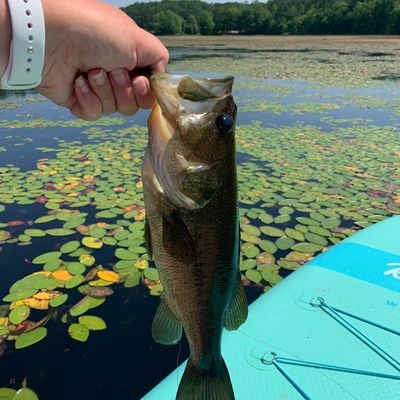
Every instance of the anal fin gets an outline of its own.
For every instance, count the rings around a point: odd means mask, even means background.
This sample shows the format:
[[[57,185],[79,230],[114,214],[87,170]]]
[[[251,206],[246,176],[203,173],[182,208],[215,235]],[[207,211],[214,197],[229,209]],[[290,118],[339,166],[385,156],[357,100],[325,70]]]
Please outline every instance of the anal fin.
[[[182,325],[170,309],[165,299],[161,298],[161,301],[157,310],[152,326],[152,335],[155,341],[161,344],[167,345],[171,345],[176,344],[180,341],[182,333]]]
[[[248,308],[246,295],[244,291],[240,271],[237,277],[237,281],[235,285],[235,291],[232,296],[231,301],[228,306],[224,318],[224,327],[228,330],[236,330],[244,323],[247,318],[248,312]]]

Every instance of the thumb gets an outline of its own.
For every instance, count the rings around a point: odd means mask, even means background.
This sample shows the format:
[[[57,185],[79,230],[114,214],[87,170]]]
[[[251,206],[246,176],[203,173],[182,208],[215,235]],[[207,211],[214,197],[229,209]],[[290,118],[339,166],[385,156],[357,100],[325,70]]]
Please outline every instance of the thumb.
[[[140,37],[140,40],[136,40],[136,49],[137,63],[136,67],[141,68],[150,67],[153,71],[162,72],[166,71],[169,59],[169,55],[168,51],[161,41],[153,35],[139,27],[140,31],[137,37]]]

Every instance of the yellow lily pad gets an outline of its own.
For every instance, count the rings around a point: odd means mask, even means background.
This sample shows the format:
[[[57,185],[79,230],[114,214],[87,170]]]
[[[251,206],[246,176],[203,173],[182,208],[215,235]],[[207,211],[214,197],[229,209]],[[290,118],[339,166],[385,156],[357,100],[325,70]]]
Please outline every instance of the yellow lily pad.
[[[66,270],[56,270],[58,271],[54,271],[52,274],[54,278],[59,280],[62,281],[66,281],[72,278],[73,276]]]
[[[106,270],[101,270],[97,272],[98,277],[103,280],[105,281],[114,283],[119,282],[119,274],[115,272]]]
[[[89,248],[98,249],[102,247],[103,246],[103,242],[100,239],[92,237],[84,237],[82,240],[82,244],[87,247]]]

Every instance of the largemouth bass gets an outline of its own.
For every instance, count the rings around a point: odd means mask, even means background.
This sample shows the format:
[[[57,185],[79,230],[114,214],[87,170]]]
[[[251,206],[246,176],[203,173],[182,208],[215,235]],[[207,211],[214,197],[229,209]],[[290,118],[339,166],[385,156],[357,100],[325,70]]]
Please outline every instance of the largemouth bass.
[[[153,338],[161,344],[175,344],[180,341],[183,327],[189,343],[190,357],[178,389],[176,400],[226,400],[235,399],[229,373],[221,354],[221,334],[224,327],[230,330],[236,329],[247,319],[247,303],[239,270],[239,218],[237,200],[235,137],[236,107],[232,95],[233,78],[203,80],[163,73],[151,76],[151,87],[157,101],[148,120],[149,140],[142,166],[142,174],[146,216],[146,226],[145,231],[148,253],[155,261],[164,290],[152,327]]]

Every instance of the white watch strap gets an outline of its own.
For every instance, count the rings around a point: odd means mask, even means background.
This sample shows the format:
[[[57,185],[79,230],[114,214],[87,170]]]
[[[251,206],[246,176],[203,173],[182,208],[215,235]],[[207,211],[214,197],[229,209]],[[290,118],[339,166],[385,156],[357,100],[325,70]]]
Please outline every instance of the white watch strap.
[[[1,89],[12,90],[24,90],[33,88],[37,86],[41,83],[45,51],[45,30],[44,15],[41,0],[8,0],[8,3],[11,16],[12,28],[12,41],[11,41],[9,62],[6,70],[1,79],[0,85]]]

